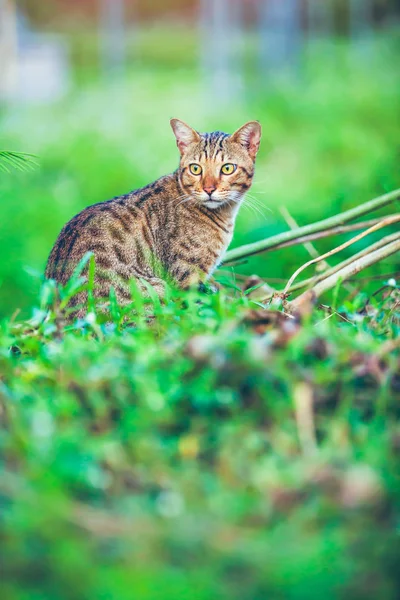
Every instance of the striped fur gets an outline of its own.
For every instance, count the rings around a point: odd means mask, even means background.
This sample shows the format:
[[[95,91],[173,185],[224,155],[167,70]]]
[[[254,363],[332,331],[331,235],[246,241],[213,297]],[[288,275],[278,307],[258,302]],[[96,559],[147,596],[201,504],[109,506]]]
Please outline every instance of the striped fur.
[[[46,277],[65,285],[79,261],[89,251],[93,252],[96,264],[95,279],[95,297],[108,299],[111,285],[113,286],[119,303],[125,305],[131,301],[130,280],[146,280],[161,297],[167,280],[182,288],[198,284],[208,278],[220,261],[232,238],[236,214],[244,195],[251,185],[261,132],[259,124],[255,122],[248,123],[232,135],[219,132],[199,134],[181,121],[173,119],[171,123],[181,156],[179,168],[172,174],[162,177],[152,184],[123,196],[87,207],[64,226],[50,254],[46,270]],[[221,166],[228,164],[238,165],[234,173],[226,175],[221,172]],[[191,174],[192,164],[198,164],[202,170],[200,175]],[[87,297],[82,293],[74,303],[85,304]],[[85,310],[81,308],[78,315],[84,314]]]

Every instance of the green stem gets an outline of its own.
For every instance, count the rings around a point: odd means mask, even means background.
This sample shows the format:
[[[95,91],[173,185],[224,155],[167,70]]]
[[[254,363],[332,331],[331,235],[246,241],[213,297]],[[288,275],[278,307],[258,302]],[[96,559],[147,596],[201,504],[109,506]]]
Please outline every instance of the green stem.
[[[258,242],[241,246],[227,252],[224,259],[223,264],[235,262],[249,256],[257,254],[274,248],[284,243],[312,234],[326,230],[346,223],[373,211],[382,208],[400,198],[400,189],[398,189],[344,212],[329,218],[301,227],[297,229],[284,232]]]

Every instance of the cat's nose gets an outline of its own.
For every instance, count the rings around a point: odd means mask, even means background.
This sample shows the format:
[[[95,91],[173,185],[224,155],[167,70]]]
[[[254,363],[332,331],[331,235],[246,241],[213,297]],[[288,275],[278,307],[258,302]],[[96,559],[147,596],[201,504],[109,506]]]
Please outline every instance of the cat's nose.
[[[212,186],[208,186],[210,187],[205,187],[203,188],[206,193],[211,197],[212,193],[216,190],[216,187]]]

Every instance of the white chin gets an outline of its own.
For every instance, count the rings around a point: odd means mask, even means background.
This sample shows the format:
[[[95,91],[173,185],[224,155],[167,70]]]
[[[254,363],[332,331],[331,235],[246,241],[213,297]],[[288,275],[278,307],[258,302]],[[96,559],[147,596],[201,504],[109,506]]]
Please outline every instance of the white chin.
[[[222,200],[216,200],[210,199],[206,201],[205,200],[204,204],[207,208],[214,209],[222,205],[225,202]]]

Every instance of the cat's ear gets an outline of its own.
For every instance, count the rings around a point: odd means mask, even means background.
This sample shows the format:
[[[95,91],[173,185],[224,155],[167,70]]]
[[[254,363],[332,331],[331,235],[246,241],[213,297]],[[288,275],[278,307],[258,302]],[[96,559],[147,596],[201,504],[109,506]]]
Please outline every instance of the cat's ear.
[[[179,150],[181,155],[183,155],[190,144],[200,142],[200,136],[197,132],[182,121],[177,119],[171,119],[170,123],[176,138],[177,144]]]
[[[255,160],[257,153],[259,149],[261,137],[261,125],[256,121],[252,121],[247,123],[240,128],[231,136],[231,140],[244,146],[247,150],[252,159]]]

